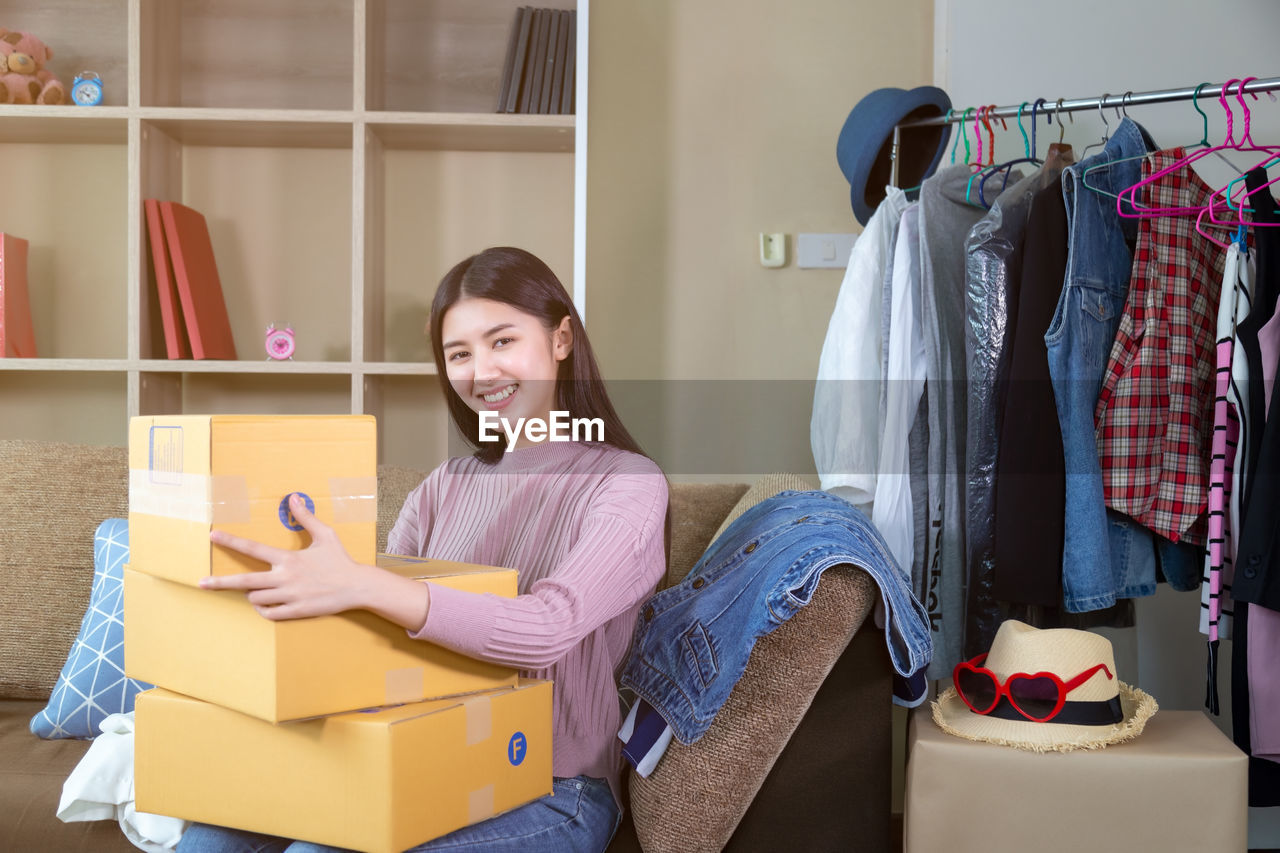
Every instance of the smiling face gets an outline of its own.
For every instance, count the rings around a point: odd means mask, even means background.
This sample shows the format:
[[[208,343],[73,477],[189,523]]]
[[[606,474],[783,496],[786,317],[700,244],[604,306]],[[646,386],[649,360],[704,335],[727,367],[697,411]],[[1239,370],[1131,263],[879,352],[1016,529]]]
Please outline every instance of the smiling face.
[[[572,351],[572,335],[568,316],[564,318],[556,329],[549,331],[538,318],[505,303],[483,298],[463,298],[450,307],[442,318],[441,331],[447,378],[451,386],[468,407],[477,412],[494,411],[513,429],[519,418],[539,418],[547,420],[555,404],[558,366]]]

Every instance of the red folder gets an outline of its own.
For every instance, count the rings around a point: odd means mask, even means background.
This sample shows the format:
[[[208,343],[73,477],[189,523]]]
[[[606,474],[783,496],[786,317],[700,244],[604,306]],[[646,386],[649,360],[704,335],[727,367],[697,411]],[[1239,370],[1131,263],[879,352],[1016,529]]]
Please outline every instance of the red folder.
[[[37,356],[29,302],[27,271],[28,241],[10,234],[0,233],[0,357],[33,358]]]
[[[175,202],[161,201],[159,205],[164,226],[165,235],[192,353],[195,359],[236,359],[236,352],[205,217],[197,211]]]
[[[191,355],[182,319],[181,308],[175,284],[158,200],[147,198],[144,202],[145,216],[164,335],[167,359],[189,359]]]

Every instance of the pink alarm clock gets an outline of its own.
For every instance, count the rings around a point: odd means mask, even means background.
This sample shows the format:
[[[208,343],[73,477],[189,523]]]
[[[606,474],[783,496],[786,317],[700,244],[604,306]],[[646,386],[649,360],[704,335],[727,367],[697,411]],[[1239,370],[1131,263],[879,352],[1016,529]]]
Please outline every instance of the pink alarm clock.
[[[266,330],[265,349],[268,357],[277,360],[291,360],[296,347],[294,332],[290,326],[278,331],[272,323]]]

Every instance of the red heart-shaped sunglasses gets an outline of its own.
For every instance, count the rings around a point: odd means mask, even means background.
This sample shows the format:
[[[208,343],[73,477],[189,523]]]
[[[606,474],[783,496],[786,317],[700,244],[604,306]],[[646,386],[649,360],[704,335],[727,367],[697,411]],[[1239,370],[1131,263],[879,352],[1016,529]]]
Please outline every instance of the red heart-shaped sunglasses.
[[[953,670],[953,682],[959,696],[972,711],[984,716],[995,710],[1002,696],[1006,697],[1014,709],[1025,718],[1034,722],[1046,722],[1056,717],[1063,708],[1069,693],[1089,680],[1100,670],[1106,673],[1108,679],[1115,678],[1105,664],[1098,664],[1066,681],[1052,672],[1014,673],[1003,681],[991,670],[981,666],[987,657],[985,653],[967,661],[959,663]]]

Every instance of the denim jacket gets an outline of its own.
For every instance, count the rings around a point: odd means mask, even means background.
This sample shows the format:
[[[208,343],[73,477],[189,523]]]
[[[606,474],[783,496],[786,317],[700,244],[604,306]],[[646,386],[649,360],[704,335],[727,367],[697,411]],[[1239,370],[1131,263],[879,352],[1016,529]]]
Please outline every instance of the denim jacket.
[[[809,602],[824,570],[836,565],[851,564],[868,571],[879,586],[885,611],[884,630],[893,666],[902,677],[917,673],[931,661],[932,649],[927,612],[911,592],[909,578],[894,560],[884,540],[864,514],[842,499],[821,491],[784,491],[754,506],[733,522],[705,553],[681,583],[655,594],[640,611],[631,652],[620,681],[659,712],[682,743],[694,743],[706,731],[744,670],[756,639],[772,632]]]

